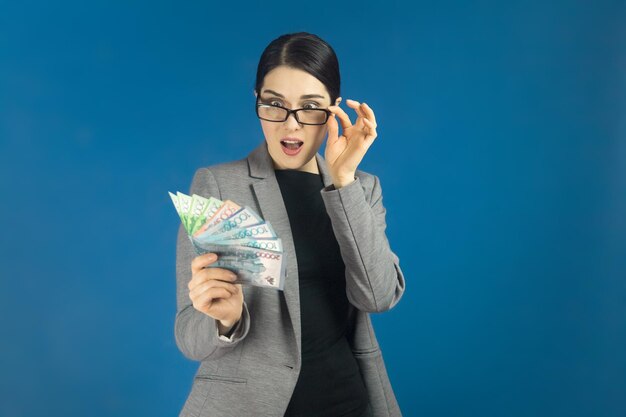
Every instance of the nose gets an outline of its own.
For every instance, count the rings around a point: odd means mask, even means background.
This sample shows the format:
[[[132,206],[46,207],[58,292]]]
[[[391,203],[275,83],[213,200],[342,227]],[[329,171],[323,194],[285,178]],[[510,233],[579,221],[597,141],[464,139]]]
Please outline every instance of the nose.
[[[295,114],[290,114],[285,123],[287,127],[292,129],[294,128],[298,128],[300,125],[296,119],[295,116]]]

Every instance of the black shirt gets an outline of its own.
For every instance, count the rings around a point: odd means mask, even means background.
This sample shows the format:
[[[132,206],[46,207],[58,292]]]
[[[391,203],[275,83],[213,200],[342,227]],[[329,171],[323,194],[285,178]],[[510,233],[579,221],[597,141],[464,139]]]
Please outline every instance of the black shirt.
[[[296,386],[285,415],[291,417],[317,416],[334,417],[361,417],[368,406],[368,395],[356,362],[346,337],[349,306],[345,288],[345,268],[331,222],[320,193],[324,186],[320,175],[296,170],[275,170],[288,215],[294,242],[298,267],[302,334],[302,366]]]

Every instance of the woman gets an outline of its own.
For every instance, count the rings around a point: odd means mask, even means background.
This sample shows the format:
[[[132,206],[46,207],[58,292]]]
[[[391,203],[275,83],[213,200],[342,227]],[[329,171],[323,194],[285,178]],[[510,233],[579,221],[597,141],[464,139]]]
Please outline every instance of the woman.
[[[306,33],[282,35],[267,46],[260,59],[255,86],[256,110],[265,138],[246,158],[197,169],[189,192],[235,202],[250,207],[271,223],[283,243],[287,271],[284,291],[232,283],[235,273],[211,265],[216,259],[215,254],[196,255],[182,225],[179,231],[177,245],[177,312],[175,322],[176,344],[186,357],[201,362],[180,416],[401,416],[368,313],[392,309],[404,294],[405,282],[398,258],[391,250],[385,234],[385,212],[379,178],[356,168],[376,137],[376,120],[372,109],[365,103],[346,100],[358,116],[354,124],[338,105],[340,81],[337,57],[331,47],[317,36]],[[324,159],[317,152],[328,133]],[[337,133],[341,122],[342,134]]]

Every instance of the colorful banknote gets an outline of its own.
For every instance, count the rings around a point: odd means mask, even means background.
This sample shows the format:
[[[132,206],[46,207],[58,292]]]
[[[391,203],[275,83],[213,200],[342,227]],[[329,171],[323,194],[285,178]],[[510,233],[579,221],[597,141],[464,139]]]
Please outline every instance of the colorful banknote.
[[[222,201],[213,197],[206,198],[195,194],[191,196],[179,192],[175,194],[168,192],[196,253],[200,255],[209,252],[216,253],[219,259],[209,266],[228,269],[237,274],[236,283],[274,288],[283,291],[285,278],[285,263],[282,243],[274,231],[270,223],[265,221],[255,212],[247,206],[242,207],[230,200]]]

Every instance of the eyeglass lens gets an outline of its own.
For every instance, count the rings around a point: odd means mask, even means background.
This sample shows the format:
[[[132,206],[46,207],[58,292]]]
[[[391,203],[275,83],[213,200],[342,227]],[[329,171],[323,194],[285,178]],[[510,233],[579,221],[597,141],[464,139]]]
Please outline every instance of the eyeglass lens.
[[[323,124],[326,120],[327,114],[324,110],[312,109],[303,109],[297,111],[297,117],[301,123],[310,124]],[[261,118],[271,121],[285,121],[288,111],[282,108],[274,106],[260,106],[258,109],[258,113]]]

